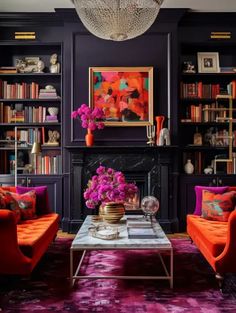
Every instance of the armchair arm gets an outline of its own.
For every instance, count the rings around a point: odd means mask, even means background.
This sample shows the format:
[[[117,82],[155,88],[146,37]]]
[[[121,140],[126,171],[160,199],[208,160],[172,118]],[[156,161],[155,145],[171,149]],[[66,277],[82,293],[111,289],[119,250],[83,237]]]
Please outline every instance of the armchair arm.
[[[0,274],[29,274],[31,271],[31,260],[22,253],[19,248],[17,240],[17,227],[14,215],[10,210],[0,210],[0,269]]]
[[[236,272],[236,252],[235,254],[236,248],[236,239],[235,241],[236,235],[236,210],[234,210],[230,215],[228,222],[228,226],[227,239],[225,247],[223,251],[219,256],[215,258],[215,269],[217,273],[223,274],[227,272]]]

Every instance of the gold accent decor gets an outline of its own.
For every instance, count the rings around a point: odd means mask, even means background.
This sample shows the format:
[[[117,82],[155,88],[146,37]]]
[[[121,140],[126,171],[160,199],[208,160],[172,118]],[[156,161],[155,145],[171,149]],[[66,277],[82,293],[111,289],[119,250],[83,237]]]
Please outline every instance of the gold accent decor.
[[[14,34],[14,38],[17,39],[36,39],[36,35],[35,32],[15,32]]]
[[[213,39],[231,39],[231,32],[222,32],[224,31],[220,32],[220,31],[218,32],[211,32],[210,38]]]
[[[119,222],[122,217],[124,216],[125,211],[124,204],[122,203],[110,202],[103,205],[102,204],[99,208],[99,214],[103,219],[105,222],[110,223],[115,223]]]

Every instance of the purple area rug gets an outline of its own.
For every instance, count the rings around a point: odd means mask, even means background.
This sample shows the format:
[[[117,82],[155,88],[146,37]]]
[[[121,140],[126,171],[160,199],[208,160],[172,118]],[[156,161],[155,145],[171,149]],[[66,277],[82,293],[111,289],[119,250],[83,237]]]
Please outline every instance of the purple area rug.
[[[174,289],[170,290],[168,281],[114,280],[82,280],[76,283],[74,288],[70,289],[68,280],[69,272],[69,248],[71,243],[70,239],[59,238],[51,246],[34,271],[30,279],[0,277],[0,311],[6,312],[61,312],[83,312],[142,313],[146,312],[150,313],[185,312],[201,313],[236,312],[236,278],[230,275],[226,278],[225,293],[221,294],[216,283],[213,272],[196,247],[187,239],[171,239],[174,249]],[[160,273],[161,268],[159,259],[153,251],[93,251],[88,254],[84,261],[82,271],[88,274],[139,274],[147,275]]]

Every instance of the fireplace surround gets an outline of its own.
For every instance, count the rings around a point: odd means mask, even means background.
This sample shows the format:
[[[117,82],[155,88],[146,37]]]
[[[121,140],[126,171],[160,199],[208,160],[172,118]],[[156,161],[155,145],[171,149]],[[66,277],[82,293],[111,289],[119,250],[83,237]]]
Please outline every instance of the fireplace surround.
[[[157,147],[139,146],[134,147],[128,146],[78,147],[68,147],[68,154],[70,162],[69,167],[71,171],[67,178],[67,183],[64,191],[67,203],[62,224],[65,231],[72,232],[76,232],[78,228],[88,214],[95,214],[94,210],[86,208],[83,197],[83,192],[87,185],[88,180],[94,175],[97,168],[101,165],[122,171],[130,182],[135,181],[139,187],[140,193],[140,199],[147,195],[152,195],[160,200],[160,208],[157,217],[165,232],[174,232],[178,231],[177,207],[177,180],[178,174],[175,168],[177,154],[176,146],[170,146]],[[127,211],[127,214],[141,214],[140,210]]]

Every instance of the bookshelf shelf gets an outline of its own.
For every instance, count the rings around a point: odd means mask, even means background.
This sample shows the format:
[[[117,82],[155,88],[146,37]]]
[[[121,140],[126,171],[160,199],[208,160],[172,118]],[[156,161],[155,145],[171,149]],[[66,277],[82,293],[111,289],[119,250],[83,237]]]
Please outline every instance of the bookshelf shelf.
[[[36,77],[59,77],[59,78],[61,77],[61,73],[55,73],[57,74],[51,73],[37,73],[31,72],[33,73],[0,73],[0,77],[2,77],[7,76],[20,78],[21,77],[31,77],[31,76],[35,78]]]
[[[36,102],[60,102],[61,100],[61,98],[53,99],[47,98],[49,99],[0,99],[0,102],[31,102],[29,103]]]
[[[17,128],[17,140],[23,141],[28,143],[27,147],[21,146],[17,146],[17,154],[14,146],[7,143],[1,144],[0,151],[0,180],[2,175],[10,175],[12,171],[11,165],[17,158],[18,170],[17,175],[26,172],[33,176],[40,175],[40,180],[34,182],[34,184],[44,184],[41,172],[45,175],[59,175],[63,172],[62,167],[62,154],[63,150],[61,145],[62,139],[62,100],[61,95],[63,90],[62,85],[62,79],[63,73],[50,73],[50,59],[53,54],[57,54],[61,69],[63,69],[62,62],[62,44],[54,42],[0,42],[0,137],[1,140],[16,140],[16,126]],[[39,59],[43,61],[45,66],[44,72],[40,73],[33,72],[27,73],[16,73],[16,65],[19,60],[25,61],[27,57]],[[38,141],[41,145],[42,152],[36,155],[31,153],[32,144]],[[31,173],[26,171],[30,168]],[[53,87],[45,87],[49,85]]]

